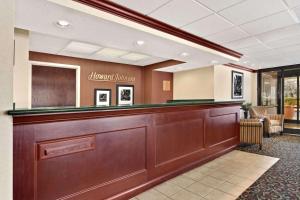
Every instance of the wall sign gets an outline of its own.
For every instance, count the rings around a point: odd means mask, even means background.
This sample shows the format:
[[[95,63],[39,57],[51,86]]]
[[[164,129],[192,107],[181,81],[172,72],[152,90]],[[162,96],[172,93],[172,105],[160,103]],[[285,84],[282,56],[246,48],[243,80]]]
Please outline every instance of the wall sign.
[[[163,91],[170,91],[171,89],[171,82],[167,80],[163,80]]]
[[[95,81],[100,81],[117,82],[135,82],[135,78],[136,79],[134,76],[129,76],[122,74],[117,73],[113,74],[103,74],[95,72],[91,72],[88,76],[88,80]]]

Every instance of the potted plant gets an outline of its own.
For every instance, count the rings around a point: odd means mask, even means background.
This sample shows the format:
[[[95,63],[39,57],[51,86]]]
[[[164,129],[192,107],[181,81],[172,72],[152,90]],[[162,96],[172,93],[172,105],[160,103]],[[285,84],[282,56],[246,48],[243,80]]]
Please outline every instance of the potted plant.
[[[248,117],[248,112],[252,104],[250,103],[243,103],[241,107],[241,108],[244,112],[244,118],[247,119]]]

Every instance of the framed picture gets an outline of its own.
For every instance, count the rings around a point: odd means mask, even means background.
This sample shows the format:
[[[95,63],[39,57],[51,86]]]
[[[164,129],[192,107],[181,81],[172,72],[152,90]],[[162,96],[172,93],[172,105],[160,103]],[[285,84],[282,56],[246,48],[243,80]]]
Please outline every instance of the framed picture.
[[[130,105],[134,104],[134,86],[132,85],[117,85],[117,105]]]
[[[95,89],[94,96],[95,107],[96,106],[110,106],[111,104],[111,90],[109,89]]]
[[[232,71],[232,99],[243,99],[244,91],[244,74],[240,72],[234,71]]]

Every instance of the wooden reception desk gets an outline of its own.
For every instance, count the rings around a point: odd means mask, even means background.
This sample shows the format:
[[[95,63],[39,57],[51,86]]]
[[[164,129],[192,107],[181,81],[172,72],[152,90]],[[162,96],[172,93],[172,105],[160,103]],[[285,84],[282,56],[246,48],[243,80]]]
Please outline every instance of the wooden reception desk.
[[[239,124],[240,102],[207,102],[182,102],[152,105],[136,105],[128,107],[114,107],[100,108],[90,107],[82,108],[19,110],[9,111],[8,114],[13,115],[14,127],[13,135],[14,149],[14,200],[48,200],[61,199],[84,200],[117,199],[127,199],[155,185],[217,157],[231,150],[239,144]]]

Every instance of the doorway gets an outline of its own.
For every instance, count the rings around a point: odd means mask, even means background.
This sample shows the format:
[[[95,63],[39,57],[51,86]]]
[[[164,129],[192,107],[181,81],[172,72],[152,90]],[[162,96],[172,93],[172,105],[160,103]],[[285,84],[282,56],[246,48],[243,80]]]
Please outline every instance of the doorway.
[[[283,98],[283,103],[282,107],[285,118],[285,126],[284,124],[285,129],[290,129],[299,132],[300,128],[299,115],[299,101],[300,97],[299,92],[299,81],[300,71],[298,70],[292,70],[290,71],[286,71],[284,72],[283,81],[283,95],[282,100]]]

